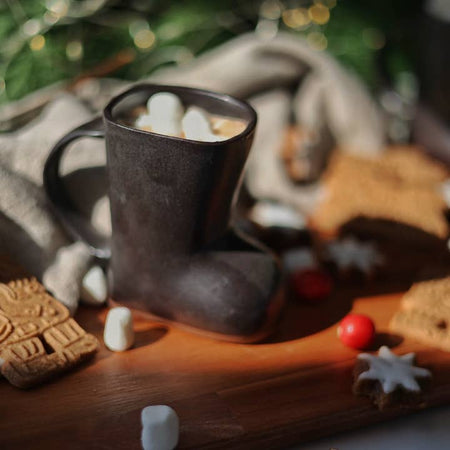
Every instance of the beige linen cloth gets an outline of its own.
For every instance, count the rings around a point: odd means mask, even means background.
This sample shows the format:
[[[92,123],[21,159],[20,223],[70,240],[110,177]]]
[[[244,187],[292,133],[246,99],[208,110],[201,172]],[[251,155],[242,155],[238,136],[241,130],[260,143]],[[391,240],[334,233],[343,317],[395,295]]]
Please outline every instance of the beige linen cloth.
[[[278,156],[284,130],[292,117],[303,127],[316,132],[319,137],[329,132],[338,146],[350,151],[371,155],[381,151],[384,143],[384,127],[379,111],[359,80],[346,71],[326,53],[313,51],[301,38],[288,34],[281,33],[267,41],[252,33],[241,36],[201,56],[187,65],[166,69],[155,74],[148,80],[153,82],[201,87],[248,99],[258,112],[259,123],[252,152],[247,165],[246,181],[249,191],[257,198],[270,199],[293,205],[305,212],[313,206],[318,192],[317,187],[302,188],[292,185],[281,166]],[[41,113],[23,127],[13,132],[0,134],[0,251],[7,252],[32,273],[39,277],[50,291],[74,313],[78,304],[82,279],[94,262],[86,245],[81,242],[72,242],[51,213],[42,188],[42,172],[47,155],[55,142],[73,128],[88,120],[101,109],[109,98],[129,85],[113,80],[95,80],[86,82],[70,93],[60,91],[52,97]],[[105,157],[103,142],[86,140],[76,143],[63,162],[63,173],[68,174],[68,185],[73,197],[98,228],[106,234],[110,232],[108,204],[106,198],[88,199],[97,185],[97,192],[103,192],[105,179],[87,168],[104,165]],[[10,111],[14,111],[14,105],[8,105],[0,115],[3,120],[12,119]],[[19,105],[28,104],[25,98]]]

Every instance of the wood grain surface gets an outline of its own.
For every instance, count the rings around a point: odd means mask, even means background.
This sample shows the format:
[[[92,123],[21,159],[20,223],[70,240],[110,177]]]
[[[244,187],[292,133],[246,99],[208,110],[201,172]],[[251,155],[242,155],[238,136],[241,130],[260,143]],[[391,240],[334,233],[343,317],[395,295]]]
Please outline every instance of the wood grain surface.
[[[93,361],[62,377],[32,390],[21,391],[0,379],[0,450],[140,449],[140,412],[146,405],[165,404],[172,406],[180,416],[181,432],[179,449],[282,449],[297,443],[391,418],[412,411],[396,409],[381,413],[364,398],[356,398],[351,393],[351,373],[357,352],[342,345],[336,337],[337,322],[350,310],[368,314],[374,319],[379,333],[375,347],[384,344],[390,345],[398,353],[416,351],[419,365],[430,368],[434,375],[433,386],[427,397],[427,407],[450,402],[450,354],[417,344],[413,341],[389,334],[388,321],[398,306],[404,284],[390,280],[384,283],[343,280],[330,298],[320,305],[310,306],[290,301],[276,334],[262,344],[244,345],[219,342],[135,318],[136,346],[125,353],[110,353],[102,343],[100,351]],[[106,310],[82,307],[75,317],[82,326],[101,340]],[[21,274],[4,262],[0,265],[2,281]]]

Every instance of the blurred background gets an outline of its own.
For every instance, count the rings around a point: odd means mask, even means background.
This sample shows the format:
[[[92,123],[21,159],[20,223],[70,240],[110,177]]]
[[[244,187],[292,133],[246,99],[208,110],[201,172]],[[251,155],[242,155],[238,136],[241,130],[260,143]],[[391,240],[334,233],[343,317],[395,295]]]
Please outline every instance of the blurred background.
[[[445,97],[427,92],[430,77],[449,78],[448,46],[449,40],[449,1],[396,0],[369,0],[362,2],[354,0],[267,0],[226,0],[219,2],[204,0],[175,1],[63,0],[7,0],[0,3],[0,105],[18,99],[40,88],[62,81],[73,81],[86,76],[104,76],[135,80],[148,75],[161,66],[171,64],[183,65],[195,56],[251,29],[267,35],[280,29],[304,36],[311,47],[319,51],[327,51],[360,76],[373,92],[378,95],[384,108],[398,119],[388,131],[394,140],[409,140],[408,122],[419,91],[419,78],[423,83],[424,96],[428,96],[445,120],[449,119],[448,86]],[[390,88],[395,95],[385,95]]]
[[[389,76],[402,92],[414,95],[417,64],[417,34],[420,30],[420,20],[424,18],[423,0],[372,0],[363,2],[348,0],[289,0],[241,1],[229,0],[214,2],[206,0],[174,1],[38,0],[5,0],[0,7],[0,36],[2,41],[0,67],[1,103],[17,99],[39,88],[55,82],[90,75],[105,75],[134,80],[147,75],[162,65],[185,63],[197,55],[242,33],[256,29],[265,34],[281,29],[305,36],[311,47],[320,51],[327,51],[360,75],[371,88],[377,88],[382,81],[380,75]],[[389,45],[390,49],[381,74],[378,60]]]

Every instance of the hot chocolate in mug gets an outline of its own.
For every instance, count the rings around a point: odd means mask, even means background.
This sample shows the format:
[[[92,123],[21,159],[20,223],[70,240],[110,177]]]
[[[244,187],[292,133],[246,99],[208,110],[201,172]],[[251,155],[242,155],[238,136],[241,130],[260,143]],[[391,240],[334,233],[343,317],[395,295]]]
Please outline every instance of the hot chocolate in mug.
[[[142,312],[160,321],[173,323],[223,339],[241,342],[256,341],[267,335],[272,329],[283,303],[279,283],[280,276],[277,260],[263,246],[233,229],[230,223],[230,214],[253,138],[257,119],[256,113],[250,105],[229,96],[192,88],[143,84],[135,86],[112,99],[104,109],[103,116],[81,126],[64,136],[52,149],[44,168],[44,186],[56,214],[71,236],[88,244],[95,256],[108,261],[109,296],[113,304],[120,304]],[[105,138],[108,182],[111,211],[112,236],[107,240],[93,228],[89,220],[79,213],[65,190],[59,171],[61,158],[69,143],[81,137]],[[215,142],[205,142],[158,134],[128,125],[131,111],[144,106],[152,95],[161,92],[176,94],[184,106],[196,106],[213,115],[233,118],[246,122],[243,131],[229,138]]]

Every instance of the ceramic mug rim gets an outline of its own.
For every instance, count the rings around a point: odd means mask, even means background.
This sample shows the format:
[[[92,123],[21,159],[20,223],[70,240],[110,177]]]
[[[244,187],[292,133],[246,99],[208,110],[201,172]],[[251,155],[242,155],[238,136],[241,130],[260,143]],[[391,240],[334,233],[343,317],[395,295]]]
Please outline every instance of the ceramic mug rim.
[[[167,139],[176,142],[188,142],[194,145],[200,145],[204,147],[206,145],[213,147],[234,142],[243,138],[251,134],[255,129],[257,121],[257,114],[253,107],[247,102],[236,98],[227,94],[223,94],[203,89],[183,86],[148,83],[141,83],[135,85],[116,96],[111,99],[105,107],[103,111],[103,118],[110,124],[127,131]],[[113,108],[122,100],[129,95],[142,90],[154,89],[155,87],[159,90],[174,93],[179,92],[188,91],[197,95],[210,97],[216,101],[235,105],[248,113],[249,117],[248,123],[245,129],[240,133],[222,141],[202,141],[161,134],[136,128],[130,126],[119,122],[113,118]]]

